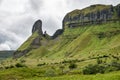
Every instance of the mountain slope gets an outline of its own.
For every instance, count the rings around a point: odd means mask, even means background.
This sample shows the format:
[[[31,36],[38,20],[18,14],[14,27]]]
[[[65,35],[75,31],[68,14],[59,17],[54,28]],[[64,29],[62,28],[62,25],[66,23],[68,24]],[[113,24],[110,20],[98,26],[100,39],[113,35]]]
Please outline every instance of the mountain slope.
[[[81,10],[76,10],[71,12],[66,15],[63,21],[63,31],[58,30],[58,32],[56,32],[58,36],[52,39],[45,31],[44,35],[41,29],[42,28],[40,19],[33,25],[37,27],[33,27],[36,28],[32,35],[16,52],[14,57],[16,58],[22,56],[22,58],[39,59],[41,58],[50,60],[55,59],[53,60],[74,59],[89,59],[98,57],[107,56],[107,57],[112,54],[116,55],[120,53],[120,30],[119,11],[119,5],[115,6],[109,5],[93,5],[91,6]],[[36,24],[38,21],[39,25],[37,24],[36,26]],[[82,16],[84,18],[79,18]],[[40,24],[40,29],[38,29],[39,27]],[[94,10],[89,10],[92,9]]]

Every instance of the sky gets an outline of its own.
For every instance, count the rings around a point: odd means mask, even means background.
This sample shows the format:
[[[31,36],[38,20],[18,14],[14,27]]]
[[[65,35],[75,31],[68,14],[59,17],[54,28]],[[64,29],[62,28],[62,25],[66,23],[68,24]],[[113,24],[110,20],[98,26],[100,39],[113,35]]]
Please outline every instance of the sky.
[[[42,29],[43,27],[43,31],[47,31],[48,34],[51,35],[58,29],[62,28],[62,21],[65,15],[69,12],[75,9],[80,9],[84,8],[93,4],[104,4],[111,5],[111,4],[115,6],[116,5],[120,3],[120,0],[0,0],[0,50],[15,50],[29,37],[32,33],[31,34],[32,27],[35,21],[36,21],[39,19],[41,19],[43,24]]]

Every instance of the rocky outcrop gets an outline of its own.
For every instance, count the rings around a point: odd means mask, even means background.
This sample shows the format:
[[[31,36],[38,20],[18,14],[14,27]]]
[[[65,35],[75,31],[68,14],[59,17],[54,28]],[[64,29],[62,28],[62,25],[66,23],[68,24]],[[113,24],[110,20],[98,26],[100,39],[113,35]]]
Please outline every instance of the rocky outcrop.
[[[63,29],[58,29],[51,38],[54,39],[63,33]]]
[[[39,37],[37,37],[33,40],[31,44],[32,48],[39,48],[41,44],[41,42],[40,42],[42,38],[38,36]]]
[[[93,24],[97,24],[106,23],[108,21],[109,21],[113,20],[118,19],[118,15],[120,18],[120,5],[117,5],[116,8],[116,10],[114,6],[110,5],[103,5],[97,4],[99,5],[93,5],[84,9],[80,10],[75,10],[69,13],[64,17],[63,22],[63,30],[66,26],[71,28],[72,27],[81,26]],[[117,13],[117,17],[116,15],[115,13]]]
[[[42,26],[42,21],[41,20],[37,20],[34,24],[32,29],[32,33],[36,32],[37,30],[39,34],[39,35],[43,35]]]
[[[119,3],[116,7],[117,15],[120,19],[120,5]]]
[[[21,56],[25,56],[30,50],[31,49],[25,49],[27,50],[19,51],[14,52],[13,59],[20,58]]]
[[[29,43],[31,44],[27,46],[29,47],[23,50],[18,50],[14,53],[14,57],[12,58],[18,58],[22,56],[24,56],[28,53],[33,49],[39,48],[41,45],[41,41],[43,36],[42,25],[42,21],[41,20],[37,20],[34,24],[32,30],[32,35],[36,35],[35,34],[37,35],[35,36],[34,37],[31,43]]]

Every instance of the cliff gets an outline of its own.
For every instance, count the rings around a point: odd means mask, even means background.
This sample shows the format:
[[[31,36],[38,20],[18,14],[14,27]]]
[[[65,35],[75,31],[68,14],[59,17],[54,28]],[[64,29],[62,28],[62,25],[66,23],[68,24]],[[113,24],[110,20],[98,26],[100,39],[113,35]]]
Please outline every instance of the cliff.
[[[99,24],[108,22],[112,21],[116,21],[120,19],[120,4],[116,6],[108,5],[104,5],[98,4],[96,5],[92,5],[88,7],[81,10],[79,10],[77,9],[69,13],[64,17],[63,24],[63,28],[64,28],[68,25],[69,28],[78,26],[82,26],[94,24]]]

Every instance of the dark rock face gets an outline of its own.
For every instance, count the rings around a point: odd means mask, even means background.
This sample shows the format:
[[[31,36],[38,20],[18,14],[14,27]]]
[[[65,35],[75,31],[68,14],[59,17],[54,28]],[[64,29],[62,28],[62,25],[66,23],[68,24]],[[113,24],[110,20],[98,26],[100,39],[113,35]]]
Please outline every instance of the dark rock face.
[[[35,38],[31,44],[32,47],[33,45],[33,48],[39,48],[41,44],[40,42],[41,38],[39,36]]]
[[[54,39],[63,33],[63,29],[58,29],[51,38]]]
[[[87,11],[85,9],[81,10],[75,10],[69,13],[64,17],[63,22],[63,29],[64,29],[66,25],[70,28],[78,26],[81,26],[93,24],[99,24],[104,23],[113,19],[113,17],[115,14],[113,13],[117,12],[118,17],[120,17],[120,5],[118,5],[117,4],[116,9],[115,11],[115,7],[111,5],[108,6],[102,5],[93,5],[89,7],[88,6],[89,12],[85,12]],[[104,8],[100,10],[99,9],[98,10],[99,6],[101,6]],[[94,9],[93,11],[89,11],[93,9]],[[117,19],[116,17],[115,19]]]
[[[38,21],[37,20],[33,26],[32,33],[36,32],[37,30],[40,35],[43,35],[42,26],[42,22],[43,21],[39,20]]]
[[[19,58],[22,56],[26,55],[30,50],[31,49],[25,49],[27,50],[20,51],[16,51],[13,56],[14,59]]]
[[[116,6],[117,14],[120,19],[120,4]]]

